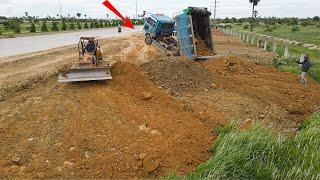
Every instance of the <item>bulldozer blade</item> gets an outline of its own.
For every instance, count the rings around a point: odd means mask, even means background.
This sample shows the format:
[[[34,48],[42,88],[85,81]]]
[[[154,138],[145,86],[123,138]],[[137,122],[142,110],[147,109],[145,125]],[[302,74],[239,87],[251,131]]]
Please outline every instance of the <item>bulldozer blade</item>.
[[[92,81],[110,80],[112,77],[109,68],[90,68],[86,69],[70,69],[69,72],[65,73],[66,72],[59,72],[58,81],[58,82],[62,83],[73,82]]]

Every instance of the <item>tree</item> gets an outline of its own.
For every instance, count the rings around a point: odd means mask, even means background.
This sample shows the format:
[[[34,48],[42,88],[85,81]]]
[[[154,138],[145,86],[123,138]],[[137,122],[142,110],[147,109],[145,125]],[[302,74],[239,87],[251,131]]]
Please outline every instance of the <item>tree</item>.
[[[94,28],[99,28],[100,26],[98,22],[99,21],[95,21],[94,26],[96,27]]]
[[[109,25],[108,21],[105,21],[105,27],[109,27]]]
[[[45,20],[42,24],[41,28],[41,32],[48,32],[48,29],[46,21]]]
[[[252,3],[252,18],[251,31],[253,31],[254,21],[255,16],[254,18],[255,14],[254,16],[255,13],[255,6],[257,6],[260,1],[261,0],[249,0],[250,3]]]
[[[36,32],[36,28],[34,23],[32,23],[30,27],[30,31],[31,33],[35,33]]]
[[[95,27],[94,22],[91,22],[90,24],[90,28],[94,28]]]
[[[75,26],[73,22],[72,21],[69,27],[72,31],[73,30],[75,29]]]
[[[64,20],[63,22],[62,20],[62,25],[61,30],[66,31],[67,29],[67,25]]]
[[[58,22],[53,22],[52,24],[51,31],[59,31],[59,29],[57,23]]]
[[[84,27],[85,29],[89,29],[88,23],[86,21]]]
[[[81,14],[81,13],[77,13],[76,15],[80,20]]]
[[[101,20],[100,22],[100,28],[103,28],[104,26],[103,22]]]
[[[77,24],[77,28],[80,29],[82,29],[82,27],[79,21]]]
[[[313,18],[314,21],[319,21],[320,19],[320,17],[318,16],[316,16],[314,17]]]

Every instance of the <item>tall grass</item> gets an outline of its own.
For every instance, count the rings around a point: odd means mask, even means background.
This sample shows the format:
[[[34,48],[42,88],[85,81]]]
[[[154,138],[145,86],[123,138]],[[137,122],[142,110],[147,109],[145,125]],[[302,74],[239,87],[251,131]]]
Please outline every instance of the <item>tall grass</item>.
[[[230,125],[225,129],[217,131],[219,133],[219,137],[211,149],[213,156],[206,162],[198,166],[195,172],[183,178],[186,179],[282,179],[320,179],[320,113],[315,114],[302,124],[302,130],[293,137],[280,137],[269,130],[257,125],[251,130],[247,131],[242,131],[235,128],[231,128]],[[171,175],[169,178],[172,179],[181,177]]]

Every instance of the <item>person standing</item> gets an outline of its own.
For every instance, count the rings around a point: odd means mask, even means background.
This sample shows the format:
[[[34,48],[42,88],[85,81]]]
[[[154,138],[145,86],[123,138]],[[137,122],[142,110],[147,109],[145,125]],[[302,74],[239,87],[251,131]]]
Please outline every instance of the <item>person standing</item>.
[[[307,74],[311,66],[311,64],[309,60],[309,55],[306,53],[303,58],[303,61],[299,63],[300,65],[301,73],[300,77],[300,81],[302,84],[306,84],[307,82]]]
[[[122,26],[118,25],[118,33],[121,33],[122,29],[121,31],[121,27]]]

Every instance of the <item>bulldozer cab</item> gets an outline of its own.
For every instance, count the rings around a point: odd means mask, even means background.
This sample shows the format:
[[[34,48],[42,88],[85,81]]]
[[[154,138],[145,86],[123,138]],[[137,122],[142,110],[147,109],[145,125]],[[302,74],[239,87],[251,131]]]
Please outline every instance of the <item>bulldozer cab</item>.
[[[215,55],[214,46],[213,42],[210,21],[210,17],[211,13],[205,8],[193,7],[189,7],[181,13],[175,17],[176,21],[177,38],[179,45],[179,51],[183,54],[190,59],[208,59],[214,55]]]
[[[103,52],[99,45],[99,40],[94,37],[81,37],[78,43],[78,47],[79,57],[78,61],[74,62],[69,69],[67,65],[62,69],[59,70],[58,81],[62,83],[69,82],[92,81],[108,80],[112,78],[110,71],[109,64],[103,60]]]

